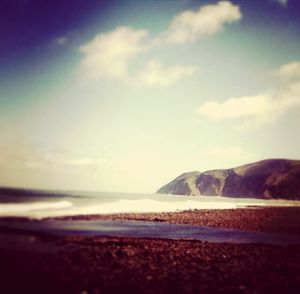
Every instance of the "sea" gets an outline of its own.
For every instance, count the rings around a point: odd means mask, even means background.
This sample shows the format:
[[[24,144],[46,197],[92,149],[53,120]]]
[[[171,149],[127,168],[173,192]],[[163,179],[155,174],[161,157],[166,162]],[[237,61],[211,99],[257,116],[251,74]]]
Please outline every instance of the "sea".
[[[52,217],[79,215],[112,214],[119,213],[136,213],[159,212],[172,212],[197,209],[232,209],[257,206],[281,206],[300,206],[300,201],[276,200],[269,200],[208,196],[191,196],[160,194],[124,193],[100,192],[68,191],[54,191],[8,188],[0,188],[0,217],[25,217],[33,219],[40,219]]]

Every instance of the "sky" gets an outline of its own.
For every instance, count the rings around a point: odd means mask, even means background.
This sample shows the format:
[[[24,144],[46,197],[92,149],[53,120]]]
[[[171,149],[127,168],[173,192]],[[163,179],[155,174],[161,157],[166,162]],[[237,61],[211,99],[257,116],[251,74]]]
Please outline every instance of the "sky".
[[[190,171],[232,167],[268,158],[281,158],[300,159],[300,2],[296,0],[248,0],[217,1],[167,0],[162,1],[32,0],[1,0],[0,8],[0,186],[54,189],[151,193],[182,173]]]

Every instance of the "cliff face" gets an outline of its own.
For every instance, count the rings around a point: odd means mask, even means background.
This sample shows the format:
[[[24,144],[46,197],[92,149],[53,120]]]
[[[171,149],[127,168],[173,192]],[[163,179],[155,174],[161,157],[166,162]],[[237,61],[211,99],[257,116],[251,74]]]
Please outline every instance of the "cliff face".
[[[166,194],[189,195],[198,195],[223,196],[241,198],[243,197],[269,199],[300,199],[300,160],[271,159],[240,166],[235,168],[221,170],[214,170],[203,172],[192,172],[183,174],[158,190],[157,193]]]

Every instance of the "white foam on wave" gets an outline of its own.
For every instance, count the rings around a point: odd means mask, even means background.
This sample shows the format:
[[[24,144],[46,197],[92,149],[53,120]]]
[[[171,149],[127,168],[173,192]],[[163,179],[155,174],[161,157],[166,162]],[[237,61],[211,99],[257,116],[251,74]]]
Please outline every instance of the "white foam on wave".
[[[46,215],[49,210],[55,210],[64,208],[68,208],[72,206],[72,203],[68,201],[60,201],[56,202],[40,202],[28,203],[0,204],[0,216],[29,216],[32,212],[37,211],[44,212]]]
[[[188,210],[199,209],[229,209],[244,208],[248,206],[300,206],[300,202],[297,204],[293,203],[281,202],[280,201],[276,202],[267,203],[263,201],[234,202],[217,200],[219,201],[204,202],[195,200],[175,201],[169,201],[171,202],[149,199],[143,199],[139,200],[120,200],[116,202],[93,206],[94,207],[85,207],[75,211],[79,214],[102,214],[125,213],[140,213],[163,212],[172,212]]]
[[[221,202],[216,202],[212,203],[206,202],[202,202],[193,200],[179,201],[171,201],[169,202],[165,201],[161,201],[150,199],[142,199],[140,200],[121,200],[114,203],[109,203],[101,205],[97,208],[97,212],[102,214],[119,213],[133,213],[162,212],[172,212],[193,209],[217,209],[234,208],[237,206],[233,203]]]
[[[45,210],[40,210],[36,204],[35,209],[25,210],[21,211],[11,210],[9,214],[14,213],[15,215],[33,218],[55,217],[60,216],[83,215],[108,214],[125,213],[144,213],[167,212],[173,212],[194,209],[224,209],[237,208],[236,203],[220,202],[220,201],[211,203],[192,200],[178,201],[164,201],[149,199],[141,199],[139,200],[120,200],[115,202],[84,206],[66,206],[56,207],[59,209]],[[1,209],[0,214],[1,216]]]
[[[38,218],[65,216],[80,215],[110,214],[123,213],[144,213],[167,212],[172,212],[197,209],[230,209],[243,208],[251,206],[274,206],[300,206],[300,201],[272,200],[241,199],[235,200],[231,198],[201,197],[193,199],[182,198],[177,200],[159,200],[147,198],[139,199],[122,199],[114,202],[104,203],[97,203],[79,206],[80,205],[72,205],[72,203],[68,201],[50,202],[42,202],[22,204],[0,204],[0,216],[20,216],[32,218]]]

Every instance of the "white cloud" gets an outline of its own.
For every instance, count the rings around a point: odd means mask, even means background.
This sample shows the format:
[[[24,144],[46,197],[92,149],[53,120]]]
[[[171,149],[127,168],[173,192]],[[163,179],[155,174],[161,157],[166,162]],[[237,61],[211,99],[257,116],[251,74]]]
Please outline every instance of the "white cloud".
[[[288,3],[288,0],[274,0],[272,1],[276,2],[284,7],[286,7]]]
[[[284,79],[285,80],[300,79],[300,62],[291,62],[281,66],[274,74],[280,78]]]
[[[197,71],[197,67],[193,66],[179,66],[163,67],[159,61],[155,60],[150,60],[146,65],[137,75],[133,80],[134,83],[139,86],[144,86],[148,87],[155,86],[168,86],[175,83],[179,80],[183,78],[188,77],[192,75]]]
[[[174,18],[169,28],[161,36],[161,40],[169,43],[173,43],[180,44],[188,42],[192,42],[196,41],[203,36],[209,35],[213,34],[222,30],[225,24],[234,22],[239,20],[242,15],[238,6],[233,4],[228,1],[221,1],[216,4],[201,6],[197,11],[193,11],[189,10],[181,13]]]
[[[208,35],[213,34],[221,30],[225,24],[235,22],[241,18],[240,8],[228,1],[221,1],[213,5],[205,5],[199,8],[197,12],[191,11],[185,11],[176,16],[167,30],[161,34],[159,38],[149,39],[147,30],[139,29],[139,30],[124,26],[117,28],[110,32],[96,35],[94,39],[81,46],[79,50],[83,55],[79,70],[80,77],[86,79],[92,79],[97,80],[103,78],[111,78],[134,82],[133,84],[148,86],[167,86],[172,84],[182,78],[192,75],[195,71],[196,67],[178,65],[165,68],[158,62],[151,60],[136,74],[130,73],[128,68],[130,61],[137,57],[140,53],[158,46],[163,46],[166,42],[175,43],[191,42],[195,41],[204,35]],[[57,39],[57,44],[64,44],[67,40],[64,37]]]
[[[237,118],[253,116],[258,116],[263,114],[267,111],[272,99],[269,95],[259,95],[257,96],[253,96],[248,97],[248,96],[237,98],[231,98],[223,102],[212,101],[208,101],[198,108],[197,112],[205,116],[214,120],[220,120],[230,118]]]
[[[126,78],[128,75],[128,62],[138,54],[146,49],[145,40],[147,36],[147,32],[144,30],[137,30],[127,27],[117,27],[114,31],[107,33],[97,35],[93,40],[80,47],[80,51],[85,55],[81,63],[80,72],[82,76],[86,78],[97,79],[102,77],[119,78]]]
[[[227,119],[242,119],[241,128],[253,125],[260,125],[274,122],[279,117],[295,107],[300,107],[300,79],[296,79],[296,77],[300,78],[299,71],[299,62],[294,62],[282,66],[274,73],[283,79],[288,80],[281,88],[268,93],[263,93],[253,96],[240,97],[236,98],[231,98],[223,102],[213,101],[208,101],[201,105],[196,111],[203,116],[216,121]]]
[[[54,40],[56,44],[61,46],[66,44],[69,40],[67,36],[63,36],[59,37]]]
[[[146,39],[148,33],[143,30],[135,30],[125,27],[121,27],[109,33],[96,36],[92,41],[80,47],[80,51],[85,55],[82,61],[80,70],[81,76],[86,78],[97,79],[105,77],[122,79],[130,82],[135,85],[148,87],[157,86],[168,86],[176,82],[182,78],[191,76],[196,70],[196,66],[179,66],[163,67],[159,61],[154,60],[150,60],[140,71],[135,74],[130,75],[128,71],[129,61],[143,51],[149,48],[149,44]]]

